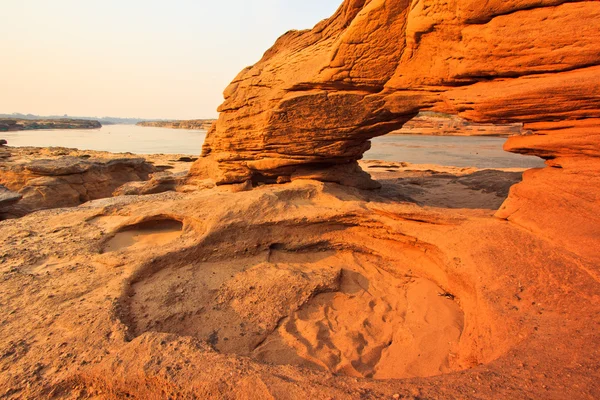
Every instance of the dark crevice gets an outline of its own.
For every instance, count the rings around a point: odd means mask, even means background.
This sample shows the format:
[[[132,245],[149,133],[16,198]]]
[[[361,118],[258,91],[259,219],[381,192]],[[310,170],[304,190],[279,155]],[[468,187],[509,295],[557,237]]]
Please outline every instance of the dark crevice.
[[[543,5],[545,4],[538,5],[534,5],[526,6],[522,8],[515,10],[510,10],[489,16],[487,18],[475,19],[468,19],[464,21],[467,23],[473,25],[482,25],[486,24],[490,22],[494,19],[498,17],[505,16],[517,13],[523,11],[528,11],[536,9],[549,8],[555,8],[563,5],[568,3],[572,3],[585,2],[590,0],[566,0],[553,5]]]
[[[290,92],[302,91],[319,90],[353,91],[360,92],[367,92],[373,94],[379,93],[384,90],[384,85],[356,85],[351,83],[341,82],[331,82],[327,83],[299,83],[286,90]]]
[[[496,74],[467,75],[456,75],[456,79],[469,79],[477,81],[492,81],[496,79],[501,79],[510,78],[515,79],[523,77],[550,74],[570,72],[587,68],[598,67],[600,64],[596,63],[588,63],[586,64],[576,65],[559,69],[553,69],[555,70],[548,69],[536,71],[529,71],[525,73],[520,73],[515,71],[494,75]],[[457,86],[463,86],[462,82]],[[469,85],[472,83],[465,83],[465,85]]]

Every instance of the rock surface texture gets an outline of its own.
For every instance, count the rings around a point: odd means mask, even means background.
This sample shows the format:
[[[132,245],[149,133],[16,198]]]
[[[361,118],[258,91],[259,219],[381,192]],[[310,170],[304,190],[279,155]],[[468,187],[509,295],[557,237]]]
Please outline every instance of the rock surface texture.
[[[592,245],[600,233],[600,1],[528,0],[413,0],[345,0],[334,16],[305,31],[291,31],[282,36],[257,64],[243,70],[225,90],[218,121],[209,132],[200,157],[192,169],[192,175],[211,178],[219,184],[250,180],[282,182],[306,177],[365,188],[377,187],[355,163],[370,146],[369,139],[396,129],[422,111],[445,112],[479,123],[521,123],[532,135],[510,137],[505,146],[505,150],[549,159],[548,168],[525,173],[524,182],[516,186],[498,215],[590,254],[600,261]]]
[[[446,112],[477,122],[500,123],[520,122],[535,134],[523,148],[520,137],[509,141],[508,149],[550,158],[562,156],[585,157],[598,153],[598,136],[593,134],[600,111],[600,3],[596,1],[533,0],[445,0],[346,0],[331,18],[306,31],[291,31],[282,36],[257,64],[243,70],[225,90],[218,121],[210,131],[194,171],[196,176],[209,176],[219,183],[242,182],[246,180],[287,180],[312,174],[306,170],[321,170],[333,164],[345,165],[338,171],[351,174],[357,172],[353,164],[369,147],[369,139],[399,128],[422,110]],[[565,120],[585,121],[587,128],[573,129]],[[335,180],[334,173],[325,178]]]
[[[193,398],[258,399],[600,399],[600,145],[600,2],[544,0],[435,1],[347,0],[333,17],[309,31],[287,33],[256,65],[243,71],[225,92],[220,118],[209,134],[201,158],[193,165],[186,192],[179,176],[156,175],[151,181],[120,186],[120,194],[151,193],[90,201],[75,208],[44,210],[0,224],[0,398],[116,399]],[[417,167],[405,163],[357,162],[373,137],[397,129],[422,110],[452,113],[476,122],[521,123],[534,134],[509,138],[506,150],[545,157],[548,167],[524,172],[512,171]],[[77,163],[62,166],[64,173],[80,169]],[[45,163],[37,163],[36,174],[49,170]],[[19,196],[3,191],[8,202]],[[382,189],[365,191],[347,186]]]
[[[119,195],[147,194],[173,190],[184,190],[185,186],[181,184],[187,174],[190,162],[180,161],[180,155],[147,155],[143,158],[134,156],[130,153],[118,154],[62,148],[3,147],[0,157],[0,220],[13,217],[19,217],[36,210],[63,207],[73,207],[89,201]]]
[[[171,192],[142,196],[123,196],[89,202],[78,207],[39,211],[20,218],[0,222],[0,304],[3,311],[0,327],[0,392],[4,398],[109,399],[199,398],[240,399],[597,399],[600,395],[600,356],[598,263],[592,258],[570,252],[531,231],[492,216],[506,190],[493,184],[518,179],[500,171],[458,172],[447,174],[403,170],[403,165],[385,164],[386,171],[372,173],[383,183],[382,191],[361,191],[335,184],[300,180],[283,185],[266,185],[238,193],[231,184],[186,194]],[[443,191],[449,190],[472,203],[449,209],[441,200],[457,203]],[[368,163],[367,170],[381,170],[384,164]],[[419,201],[398,197],[403,193]]]

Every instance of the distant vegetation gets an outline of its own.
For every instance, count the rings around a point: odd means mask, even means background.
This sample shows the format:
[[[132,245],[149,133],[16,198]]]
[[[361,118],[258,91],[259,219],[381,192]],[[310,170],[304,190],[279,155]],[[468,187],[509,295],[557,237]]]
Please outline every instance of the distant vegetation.
[[[165,121],[144,121],[136,123],[138,126],[149,127],[156,127],[176,129],[206,130],[208,130],[216,120],[214,119],[198,119],[196,120],[187,120]]]

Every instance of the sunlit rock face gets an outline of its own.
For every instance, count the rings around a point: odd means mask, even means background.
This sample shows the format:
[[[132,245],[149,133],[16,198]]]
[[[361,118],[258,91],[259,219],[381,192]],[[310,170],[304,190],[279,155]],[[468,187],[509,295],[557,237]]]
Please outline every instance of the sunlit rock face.
[[[566,229],[577,238],[599,235],[600,192],[600,2],[552,0],[413,0],[346,0],[333,16],[307,31],[291,31],[282,36],[257,64],[243,70],[226,89],[219,119],[209,132],[200,158],[191,170],[191,179],[210,178],[219,184],[249,181],[283,182],[305,177],[367,188],[378,187],[355,163],[370,146],[369,139],[400,127],[420,111],[436,111],[454,114],[471,121],[494,123],[520,122],[534,135],[511,137],[504,148],[510,151],[552,159],[552,168],[526,173],[524,183],[516,186],[498,215],[559,239]],[[577,225],[590,227],[583,231]]]
[[[369,147],[369,139],[398,128],[422,110],[448,112],[476,122],[524,122],[527,129],[551,134],[522,142],[520,138],[510,141],[510,150],[551,158],[563,154],[586,156],[594,138],[587,129],[572,130],[570,125],[558,121],[599,117],[600,107],[600,3],[593,1],[574,2],[555,0],[494,0],[485,2],[470,0],[437,1],[433,0],[346,0],[331,18],[306,31],[291,31],[282,36],[257,64],[243,70],[225,90],[218,122],[210,131],[193,174],[211,178],[221,184],[250,180],[284,181],[307,175],[327,175],[327,179],[336,180],[336,174],[314,173],[334,164],[341,175],[357,175],[356,186],[369,186],[354,164]]]

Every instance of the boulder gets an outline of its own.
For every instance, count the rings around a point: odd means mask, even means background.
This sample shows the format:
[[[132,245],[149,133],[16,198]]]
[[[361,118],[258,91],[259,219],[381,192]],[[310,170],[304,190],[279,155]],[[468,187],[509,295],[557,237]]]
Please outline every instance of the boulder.
[[[88,201],[112,196],[115,190],[128,182],[148,180],[157,169],[142,158],[119,158],[113,159],[85,158],[70,156],[60,156],[55,158],[43,159],[36,159],[24,162],[5,162],[0,164],[0,182],[13,192],[18,192],[22,200],[18,203],[22,214],[42,209],[76,206]]]

